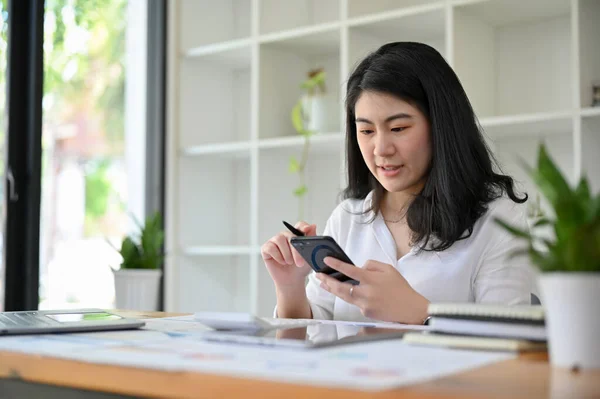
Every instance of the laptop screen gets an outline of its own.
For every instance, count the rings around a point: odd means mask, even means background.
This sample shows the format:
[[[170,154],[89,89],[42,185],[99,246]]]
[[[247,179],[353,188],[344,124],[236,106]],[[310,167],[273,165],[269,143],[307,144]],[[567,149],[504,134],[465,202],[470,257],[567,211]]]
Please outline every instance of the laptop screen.
[[[66,313],[46,314],[46,316],[52,318],[52,319],[62,323],[67,323],[87,321],[91,321],[98,322],[96,321],[118,320],[123,318],[120,316],[108,313],[100,312],[94,313]]]

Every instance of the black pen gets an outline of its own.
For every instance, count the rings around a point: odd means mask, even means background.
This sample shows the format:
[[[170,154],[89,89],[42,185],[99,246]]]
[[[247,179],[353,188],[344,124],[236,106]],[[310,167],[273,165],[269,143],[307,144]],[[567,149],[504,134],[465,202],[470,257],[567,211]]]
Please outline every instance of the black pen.
[[[305,234],[301,231],[297,229],[293,226],[285,221],[283,221],[284,226],[294,234],[297,236],[305,236]]]

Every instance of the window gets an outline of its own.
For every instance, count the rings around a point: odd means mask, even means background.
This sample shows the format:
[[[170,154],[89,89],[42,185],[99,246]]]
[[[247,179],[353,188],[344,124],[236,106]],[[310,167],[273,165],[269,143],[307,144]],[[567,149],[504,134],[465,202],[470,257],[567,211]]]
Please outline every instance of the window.
[[[146,127],[126,118],[132,97],[138,96],[138,103],[144,105],[146,101],[140,101],[138,86],[131,88],[132,76],[145,74],[146,63],[142,62],[128,63],[129,55],[146,46],[135,38],[146,39],[145,23],[139,21],[147,16],[138,12],[146,0],[46,0],[44,27],[44,78],[42,148],[42,188],[40,238],[40,309],[91,307],[113,307],[114,289],[111,267],[119,267],[120,257],[116,251],[122,237],[133,228],[133,217],[143,218],[143,209],[132,209],[131,194],[144,193],[143,168],[132,168],[127,147],[142,142]],[[135,151],[143,158],[143,146]]]

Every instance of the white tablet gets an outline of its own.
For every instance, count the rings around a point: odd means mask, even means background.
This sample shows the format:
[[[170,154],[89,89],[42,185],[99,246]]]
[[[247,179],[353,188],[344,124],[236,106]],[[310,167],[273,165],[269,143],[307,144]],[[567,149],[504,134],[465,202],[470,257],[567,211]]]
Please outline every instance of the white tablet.
[[[378,328],[374,327],[340,326],[333,324],[316,324],[303,327],[286,327],[257,330],[213,331],[203,334],[202,338],[209,341],[233,344],[259,345],[273,347],[284,347],[302,349],[320,348],[361,342],[391,339],[401,339],[404,334],[410,330]]]

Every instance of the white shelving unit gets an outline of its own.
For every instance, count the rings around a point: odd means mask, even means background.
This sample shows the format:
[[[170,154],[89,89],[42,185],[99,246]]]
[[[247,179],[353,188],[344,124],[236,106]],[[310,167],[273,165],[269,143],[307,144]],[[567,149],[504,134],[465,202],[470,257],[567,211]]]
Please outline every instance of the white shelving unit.
[[[518,157],[532,163],[542,140],[571,181],[576,181],[584,173],[590,177],[593,189],[600,190],[600,108],[591,108],[592,84],[600,81],[600,56],[596,43],[600,35],[600,0],[218,0],[177,0],[169,3],[167,206],[167,240],[166,309],[172,311],[228,310],[270,315],[275,301],[273,285],[260,257],[260,244],[283,228],[281,220],[295,221],[299,208],[291,190],[298,185],[297,176],[287,172],[289,156],[300,156],[303,142],[290,125],[290,111],[301,94],[299,85],[311,68],[324,67],[327,73],[329,119],[326,130],[313,138],[306,175],[309,188],[304,216],[322,230],[344,184],[344,84],[351,70],[367,53],[390,41],[421,41],[434,47],[449,61],[463,83],[490,144],[505,172],[514,176],[531,196],[537,193],[518,165]]]

